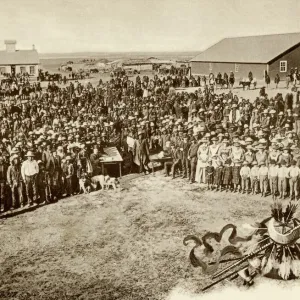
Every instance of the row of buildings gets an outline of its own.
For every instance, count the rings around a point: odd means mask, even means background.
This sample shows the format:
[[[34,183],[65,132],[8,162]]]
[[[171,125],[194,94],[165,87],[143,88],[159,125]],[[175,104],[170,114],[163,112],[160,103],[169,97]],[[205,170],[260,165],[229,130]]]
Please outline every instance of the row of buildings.
[[[111,67],[120,67],[137,69],[138,71],[150,69],[156,65],[160,65],[180,67],[185,66],[191,68],[191,74],[196,75],[207,75],[210,73],[227,73],[234,72],[237,78],[243,78],[248,76],[250,70],[256,79],[263,79],[267,72],[272,79],[277,74],[282,77],[289,73],[291,68],[300,67],[300,33],[288,33],[286,34],[279,34],[255,36],[225,38],[207,49],[192,59],[188,62],[182,61],[160,60],[155,58],[150,58],[146,60],[120,60],[110,63]],[[8,74],[27,73],[34,77],[38,77],[39,61],[39,57],[38,53],[34,47],[29,50],[16,50],[16,40],[5,40],[6,49],[0,52],[0,74]]]

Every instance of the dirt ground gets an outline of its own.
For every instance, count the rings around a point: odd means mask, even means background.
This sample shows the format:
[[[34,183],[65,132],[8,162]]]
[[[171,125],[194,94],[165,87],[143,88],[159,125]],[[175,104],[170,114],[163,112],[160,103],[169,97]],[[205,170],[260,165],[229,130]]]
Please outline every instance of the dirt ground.
[[[122,185],[119,191],[101,191],[88,195],[80,195],[10,218],[0,220],[1,241],[0,246],[0,299],[93,299],[110,300],[165,299],[173,288],[181,288],[197,293],[201,293],[201,288],[212,281],[206,276],[202,275],[200,270],[191,266],[188,255],[193,245],[183,246],[183,238],[190,233],[201,237],[207,230],[218,231],[227,223],[232,223],[240,227],[243,234],[242,224],[261,220],[270,214],[271,197],[263,198],[223,192],[216,193],[205,190],[205,186],[190,185],[183,179],[164,178],[160,171],[143,177],[131,175],[122,179]]]
[[[234,86],[233,93],[245,98],[249,98],[252,103],[258,95],[259,97],[259,89],[266,84],[261,80],[257,82],[256,90],[251,85],[251,90],[243,90],[241,86],[238,85],[238,78]],[[42,62],[42,69],[51,73],[60,73],[64,76],[68,77],[70,73],[58,71],[58,68],[62,62],[66,62],[67,60],[44,59]],[[266,90],[266,92],[270,97],[274,97],[277,93],[281,93],[284,97],[288,92],[291,92],[291,84],[287,90],[286,88],[286,82],[282,79],[279,84],[277,90],[273,81],[273,79],[270,85]],[[89,82],[94,85],[98,84],[100,78],[105,82],[111,79],[110,73],[100,73],[96,74],[91,74],[90,78],[83,80],[79,80],[82,84],[86,84]],[[146,75],[153,79],[155,73],[154,71],[141,71],[140,77]],[[193,92],[199,88],[187,88],[183,89],[179,88],[178,91],[182,91]],[[221,90],[220,88],[216,90],[217,93],[228,92],[228,89]],[[129,79],[135,81],[136,75],[128,77]],[[48,82],[43,82],[41,86],[46,87],[48,84]],[[160,77],[164,77],[163,75],[159,75]]]

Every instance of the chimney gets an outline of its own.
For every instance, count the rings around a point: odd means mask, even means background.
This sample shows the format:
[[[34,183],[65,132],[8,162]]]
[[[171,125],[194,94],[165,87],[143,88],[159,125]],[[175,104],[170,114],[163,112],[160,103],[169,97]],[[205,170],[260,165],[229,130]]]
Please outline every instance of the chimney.
[[[16,41],[14,40],[5,40],[4,42],[6,46],[6,51],[9,52],[15,52],[16,50]]]
[[[35,45],[33,43],[32,48],[32,50],[35,50]]]

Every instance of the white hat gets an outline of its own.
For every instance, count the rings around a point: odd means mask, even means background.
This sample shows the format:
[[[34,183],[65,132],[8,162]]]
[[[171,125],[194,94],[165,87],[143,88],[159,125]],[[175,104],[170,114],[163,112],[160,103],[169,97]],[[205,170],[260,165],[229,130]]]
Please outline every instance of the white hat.
[[[35,156],[32,151],[28,151],[25,156],[28,157],[34,157]]]

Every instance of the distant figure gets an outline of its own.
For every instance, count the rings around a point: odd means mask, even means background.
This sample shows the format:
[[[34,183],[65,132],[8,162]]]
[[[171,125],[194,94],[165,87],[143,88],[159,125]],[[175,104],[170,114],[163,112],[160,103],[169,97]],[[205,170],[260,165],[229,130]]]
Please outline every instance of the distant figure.
[[[293,79],[293,85],[296,86],[297,82],[298,70],[299,69],[295,68],[295,71],[294,71],[292,79]]]
[[[265,81],[267,88],[269,88],[270,80],[270,78],[268,74],[266,73],[265,77]]]
[[[224,83],[227,87],[228,89],[228,74],[225,72],[223,76],[224,82]]]
[[[230,87],[232,90],[235,80],[234,73],[231,71],[229,77],[229,81]]]
[[[286,87],[288,90],[291,79],[291,75],[290,74],[286,74]]]
[[[278,74],[276,74],[274,81],[276,86],[276,90],[278,87],[278,85],[280,81],[280,78]]]
[[[251,83],[253,79],[253,75],[251,71],[250,71],[248,75],[248,78],[250,82]]]

